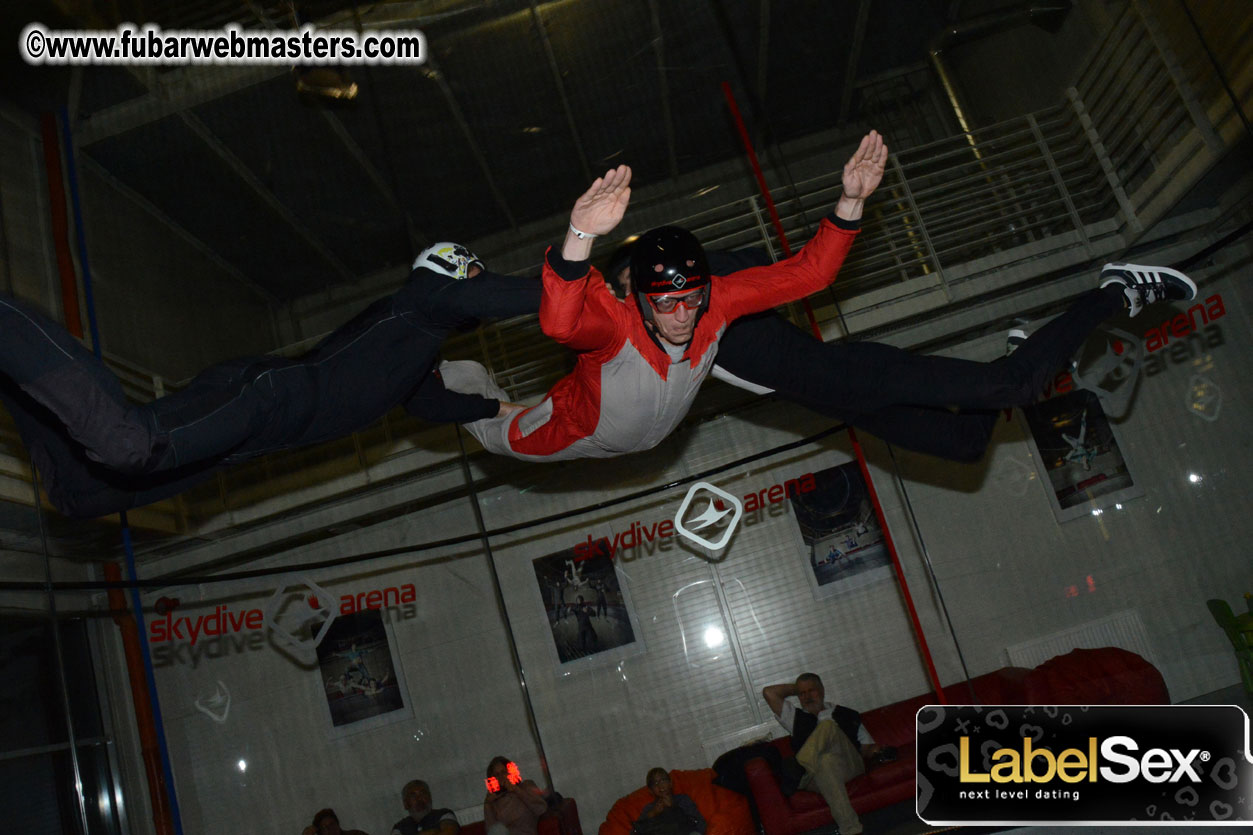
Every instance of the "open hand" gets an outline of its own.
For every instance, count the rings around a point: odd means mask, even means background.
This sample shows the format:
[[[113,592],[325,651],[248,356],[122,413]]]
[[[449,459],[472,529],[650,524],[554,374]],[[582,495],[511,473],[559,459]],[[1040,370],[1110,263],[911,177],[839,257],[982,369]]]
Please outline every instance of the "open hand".
[[[612,231],[623,218],[630,196],[631,168],[625,165],[619,165],[594,181],[589,188],[575,203],[570,220],[571,225],[583,232],[594,235],[605,235]]]
[[[873,130],[862,139],[858,148],[850,158],[843,169],[843,195],[849,198],[864,200],[877,188],[884,174],[888,154],[888,150],[881,135]]]
[[[497,419],[512,416],[515,412],[525,411],[528,407],[524,405],[502,400],[498,400],[499,407],[497,415]]]

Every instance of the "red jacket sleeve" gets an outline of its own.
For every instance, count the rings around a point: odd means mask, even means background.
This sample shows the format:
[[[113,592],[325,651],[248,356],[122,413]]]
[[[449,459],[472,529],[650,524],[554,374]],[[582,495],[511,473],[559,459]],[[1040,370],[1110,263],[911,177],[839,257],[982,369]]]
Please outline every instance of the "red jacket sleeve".
[[[618,335],[618,321],[614,314],[614,306],[622,307],[621,303],[610,294],[599,271],[591,267],[582,278],[567,280],[560,275],[549,260],[551,250],[544,260],[539,318],[542,331],[553,340],[579,351],[591,351],[611,345]]]
[[[716,279],[713,292],[718,304],[731,319],[765,310],[806,297],[832,283],[853,243],[858,230],[839,227],[825,217],[816,234],[798,253],[787,259],[771,265],[742,270]]]

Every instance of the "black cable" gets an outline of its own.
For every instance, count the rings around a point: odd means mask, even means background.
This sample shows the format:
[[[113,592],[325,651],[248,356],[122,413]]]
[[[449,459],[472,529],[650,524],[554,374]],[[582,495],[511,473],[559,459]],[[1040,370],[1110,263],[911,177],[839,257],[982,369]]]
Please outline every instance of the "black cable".
[[[50,585],[34,581],[0,581],[0,591],[42,591],[50,588],[60,591],[90,591],[117,588],[161,588],[173,585],[197,585],[282,575],[355,564],[387,557],[409,554],[476,541],[481,538],[478,532],[415,545],[369,551],[354,555],[263,569],[257,569],[202,576],[160,577],[140,580],[57,582]],[[627,495],[536,519],[486,531],[486,536],[499,536],[543,525],[618,505],[704,479],[730,469],[817,442],[846,428],[842,423],[812,435],[744,457],[656,487],[646,488]]]
[[[893,446],[889,443],[887,447],[892,460],[895,474],[900,483],[901,493],[914,530],[916,534],[932,585],[944,616],[960,662],[967,686],[970,692],[972,704],[978,704],[978,698],[974,690],[969,670],[944,598],[924,539],[905,486]]]
[[[495,601],[508,636],[508,645],[526,710],[529,728],[536,746],[548,794],[553,793],[553,784],[538,721],[526,682],[525,670],[518,649],[500,582],[490,538],[483,519],[478,494],[473,476],[470,471],[464,439],[464,430],[458,424],[455,428],[459,448],[461,465],[479,535],[490,572]]]

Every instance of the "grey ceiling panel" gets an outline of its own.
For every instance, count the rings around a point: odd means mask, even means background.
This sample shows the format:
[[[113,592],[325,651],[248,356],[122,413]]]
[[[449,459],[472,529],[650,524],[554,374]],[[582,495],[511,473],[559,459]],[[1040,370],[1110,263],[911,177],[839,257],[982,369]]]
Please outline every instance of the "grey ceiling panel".
[[[567,208],[586,186],[578,153],[570,134],[539,34],[535,28],[528,8],[481,26],[433,42],[433,51],[474,138],[486,159],[490,175],[504,194],[508,208],[519,222],[546,217]]]
[[[222,158],[206,145],[175,115],[92,145],[83,150],[126,185],[158,207],[255,282],[281,299],[294,298],[326,285],[332,268],[308,248],[308,244],[254,194]]]
[[[147,87],[127,68],[104,66],[82,72],[82,83],[77,112],[73,116],[80,118],[88,117],[92,114],[140,97],[148,93]]]
[[[245,164],[293,215],[356,276],[408,260],[410,256],[404,219],[338,139],[327,120],[339,118],[335,110],[323,112],[319,106],[300,103],[291,76],[283,76],[193,109],[196,115]]]
[[[654,47],[654,30],[648,1],[612,6],[590,3],[558,5],[544,12],[547,30],[564,77],[570,100],[594,175],[622,162],[631,165],[637,182],[645,183],[669,176],[669,162],[657,56]]]
[[[339,114],[352,137],[387,175],[395,179],[397,199],[430,240],[469,238],[507,227],[509,222],[491,195],[490,188],[438,85],[423,68],[380,66],[358,76],[362,87],[358,106]]]

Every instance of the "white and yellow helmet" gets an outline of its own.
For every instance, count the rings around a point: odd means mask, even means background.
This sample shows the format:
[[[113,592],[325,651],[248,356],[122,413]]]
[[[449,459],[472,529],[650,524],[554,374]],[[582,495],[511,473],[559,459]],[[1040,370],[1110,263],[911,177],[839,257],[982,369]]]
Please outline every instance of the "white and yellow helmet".
[[[470,265],[476,264],[483,270],[483,262],[465,246],[452,242],[440,242],[432,245],[421,252],[413,264],[413,269],[425,268],[454,279],[466,279]]]

